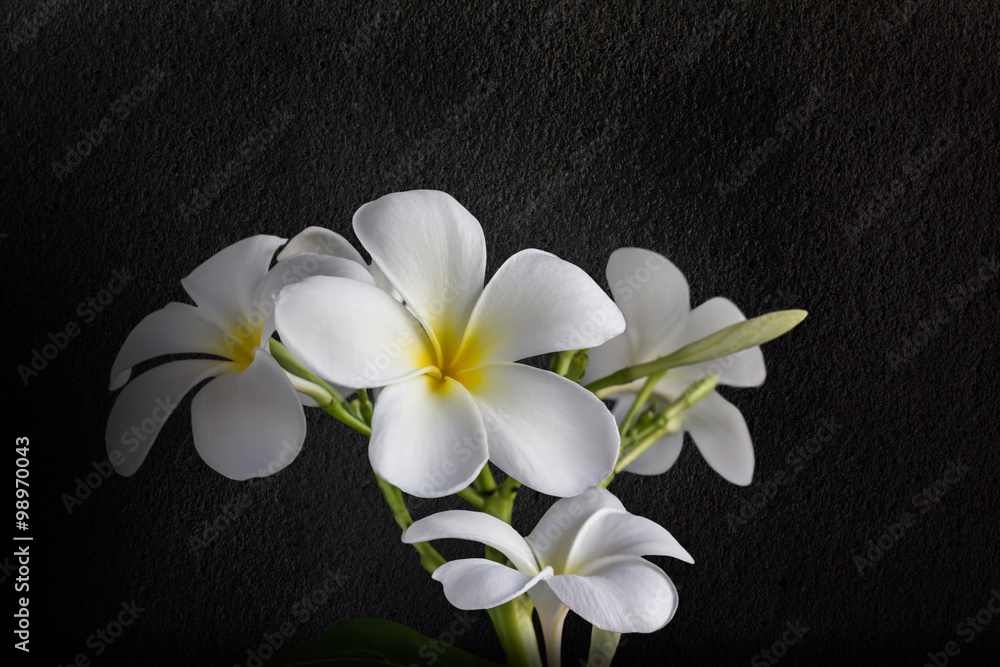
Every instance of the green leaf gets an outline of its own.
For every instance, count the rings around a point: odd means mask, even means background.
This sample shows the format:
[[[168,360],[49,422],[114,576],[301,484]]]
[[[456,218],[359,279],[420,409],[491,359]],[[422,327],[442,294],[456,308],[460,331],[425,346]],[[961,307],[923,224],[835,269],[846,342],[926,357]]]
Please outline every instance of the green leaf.
[[[359,665],[407,667],[413,664],[428,664],[433,656],[435,665],[442,667],[502,667],[497,664],[477,657],[453,646],[445,646],[445,639],[432,639],[408,627],[388,620],[373,618],[362,618],[345,621],[336,625],[320,637],[294,649],[278,653],[264,663],[266,667],[341,667]],[[449,642],[459,632],[449,632]]]

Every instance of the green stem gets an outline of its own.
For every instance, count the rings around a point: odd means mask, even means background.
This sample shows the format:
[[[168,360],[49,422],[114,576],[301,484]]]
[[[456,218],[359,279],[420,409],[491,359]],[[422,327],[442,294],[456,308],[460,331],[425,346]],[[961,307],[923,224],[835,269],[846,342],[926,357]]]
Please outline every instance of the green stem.
[[[303,366],[280,342],[272,338],[269,342],[269,349],[273,357],[287,373],[307,381],[321,389],[323,393],[310,394],[319,404],[324,411],[366,436],[371,436],[370,418],[365,418],[360,412],[356,412],[340,393],[326,382]]]
[[[542,663],[532,619],[533,605],[527,595],[522,595],[517,598],[488,611],[510,667],[541,667]],[[509,476],[498,489],[487,466],[483,468],[489,475],[488,479],[481,473],[483,488],[492,485],[492,491],[485,492],[483,512],[500,519],[509,524],[511,521],[514,501],[520,482]],[[491,547],[485,547],[485,555],[487,559],[509,566],[508,558],[501,552]]]
[[[636,419],[644,407],[659,380],[662,378],[666,371],[661,372],[650,375],[640,391],[625,417],[620,428],[620,435],[622,439],[621,449],[624,450],[625,436],[634,424]]]
[[[324,411],[366,436],[371,436],[371,429],[369,425],[356,416],[347,403],[339,403],[334,402],[321,406]]]
[[[480,495],[474,488],[468,487],[455,494],[467,501],[481,511],[484,507],[486,502],[482,495]]]
[[[561,376],[566,376],[569,371],[576,350],[557,352],[553,357],[550,363],[550,370]]]
[[[658,372],[724,357],[763,344],[789,331],[806,317],[806,310],[788,310],[770,313],[734,324],[697,341],[689,344],[670,354],[645,363],[630,366],[588,384],[585,388],[599,395],[605,389],[625,385]]]
[[[513,494],[521,487],[521,483],[512,477],[508,476],[500,486],[499,489],[499,494],[503,497],[508,497],[513,498]]]
[[[405,503],[401,490],[383,479],[376,474],[375,477],[389,507],[397,523],[404,532],[413,522]],[[433,572],[447,561],[427,542],[420,542],[412,545],[420,555],[420,563],[429,573]]]
[[[359,414],[364,420],[370,424],[373,412],[373,405],[369,398],[369,396],[366,389],[362,388],[358,390]]]
[[[486,463],[481,470],[474,482],[474,486],[481,494],[486,495],[494,492],[498,488],[493,477],[488,463]]]
[[[542,662],[537,639],[532,620],[533,605],[527,595],[522,595],[517,598],[497,607],[487,609],[505,654],[508,667],[542,667]]]
[[[637,443],[633,446],[621,457],[615,468],[616,473],[621,472],[652,445],[666,434],[676,432],[680,427],[679,418],[683,411],[689,408],[714,390],[718,383],[718,375],[710,375],[696,382],[687,388],[676,401],[666,408],[643,433],[638,436]]]
[[[623,438],[622,453],[612,473],[597,486],[606,489],[616,475],[624,470],[652,445],[668,434],[677,432],[681,427],[680,417],[683,411],[693,405],[713,391],[718,383],[718,375],[710,375],[695,382],[684,391],[679,398],[660,413],[646,426],[627,435],[628,441],[636,443],[625,451],[626,438]]]
[[[577,351],[573,354],[569,368],[565,376],[574,382],[579,383],[586,371],[589,361],[589,349],[582,349]]]

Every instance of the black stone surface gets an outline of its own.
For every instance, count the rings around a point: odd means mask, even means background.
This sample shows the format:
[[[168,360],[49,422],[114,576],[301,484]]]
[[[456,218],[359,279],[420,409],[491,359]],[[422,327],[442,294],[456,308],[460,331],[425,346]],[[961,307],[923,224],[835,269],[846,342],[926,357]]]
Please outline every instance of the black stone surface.
[[[544,248],[580,265],[602,284],[606,257],[618,246],[640,246],[663,252],[689,277],[694,305],[723,294],[751,315],[793,306],[811,311],[805,325],[765,348],[769,378],[760,389],[722,390],[744,413],[754,438],[758,468],[751,488],[731,486],[711,471],[689,443],[673,471],[659,478],[623,477],[612,486],[631,510],[663,523],[695,555],[695,566],[654,557],[676,582],[682,600],[674,621],[656,634],[627,636],[616,665],[762,664],[790,621],[809,627],[779,664],[925,664],[953,641],[960,652],[948,664],[988,664],[1000,650],[1000,616],[971,633],[964,624],[1000,590],[998,395],[998,19],[995,3],[946,1],[585,3],[315,2],[75,2],[10,0],[0,12],[0,199],[8,396],[3,422],[11,475],[15,436],[31,437],[31,656],[9,650],[17,664],[71,664],[81,653],[95,665],[242,665],[267,636],[293,620],[295,646],[342,620],[362,616],[393,618],[435,638],[447,632],[456,614],[399,536],[369,471],[364,440],[322,413],[309,411],[307,446],[291,467],[266,481],[236,484],[214,473],[196,456],[190,434],[190,397],[172,417],[142,469],[132,478],[109,477],[69,512],[64,500],[104,457],[104,425],[115,396],[107,391],[109,367],[128,332],[146,313],[185,296],[178,280],[218,249],[254,233],[294,234],[308,225],[324,225],[349,236],[353,210],[387,192],[419,188],[445,189],[477,216],[486,231],[490,275],[509,254],[526,247]],[[485,612],[478,612],[456,643],[495,661],[503,657]],[[17,368],[72,322],[80,331],[25,385]],[[914,499],[943,478],[951,461],[969,470],[922,514]],[[525,490],[515,511],[515,526],[527,533],[550,499]],[[112,644],[93,639],[132,600],[144,611]],[[584,658],[587,627],[570,616],[564,665]],[[13,609],[13,546],[6,546],[1,577],[6,609]],[[119,271],[130,279],[99,312],[89,305]],[[207,547],[192,552],[189,542],[220,516],[222,528]],[[855,560],[881,539],[889,548],[860,574]],[[303,614],[295,609],[332,580],[330,599]],[[918,518],[898,539],[881,537],[908,512]],[[458,542],[441,545],[446,556],[473,555],[475,547]],[[98,133],[102,140],[76,161],[69,150]],[[799,467],[787,457],[810,444],[816,452]],[[744,524],[731,518],[753,501],[760,505]],[[427,501],[415,513],[461,505]]]

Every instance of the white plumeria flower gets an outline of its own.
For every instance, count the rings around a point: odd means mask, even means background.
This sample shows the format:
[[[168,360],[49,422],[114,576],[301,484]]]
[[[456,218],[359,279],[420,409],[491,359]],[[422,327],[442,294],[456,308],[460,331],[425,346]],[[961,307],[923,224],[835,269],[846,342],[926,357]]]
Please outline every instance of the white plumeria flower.
[[[569,609],[602,630],[622,633],[655,631],[670,622],[679,602],[673,582],[660,568],[641,557],[648,555],[667,555],[693,564],[694,560],[668,531],[651,520],[628,513],[619,500],[606,489],[594,488],[577,497],[563,498],[552,505],[528,537],[523,538],[508,524],[488,514],[461,510],[446,511],[418,520],[403,533],[402,541],[412,543],[448,538],[474,540],[501,551],[516,569],[482,558],[453,560],[437,568],[432,577],[441,582],[450,603],[463,610],[494,608],[527,592],[538,611],[550,667],[559,665],[563,624]]]
[[[274,296],[282,287],[312,275],[334,275],[374,284],[364,265],[336,257],[301,254],[280,262],[268,271],[272,256],[285,239],[261,234],[238,242],[215,254],[180,282],[197,306],[174,302],[144,318],[127,337],[112,367],[110,390],[115,390],[127,384],[133,365],[164,355],[189,353],[213,355],[216,359],[188,359],[168,362],[149,370],[125,386],[112,409],[105,432],[108,455],[117,472],[128,477],[142,464],[165,422],[184,395],[206,378],[216,377],[199,391],[191,405],[193,437],[196,450],[209,466],[229,478],[241,480],[273,474],[290,463],[301,449],[306,430],[303,410],[293,382],[266,350],[273,331]]]
[[[282,341],[298,359],[323,379],[353,387],[382,387],[374,410],[369,455],[375,473],[413,495],[436,498],[459,491],[473,481],[488,459],[524,484],[546,494],[564,496],[577,494],[608,476],[616,461],[619,441],[613,417],[593,394],[557,374],[512,362],[544,353],[595,346],[624,330],[621,312],[589,276],[578,267],[540,250],[525,250],[508,259],[485,288],[486,243],[480,223],[451,196],[434,190],[389,194],[358,209],[352,222],[357,236],[406,305],[374,286],[339,278],[313,277],[283,289],[276,303],[276,321]]]
[[[746,319],[739,309],[727,299],[716,297],[691,310],[688,284],[680,270],[660,254],[636,248],[622,248],[612,253],[607,266],[607,277],[612,293],[627,322],[625,333],[590,351],[584,384],[608,375],[620,369],[667,355],[688,344]],[[741,485],[751,484],[754,467],[754,452],[748,428],[740,410],[713,391],[682,414],[682,431],[664,436],[625,469],[629,472],[646,475],[662,474],[671,468],[680,454],[685,432],[689,433],[707,463],[727,481]],[[711,374],[719,375],[719,384],[741,387],[760,386],[767,375],[760,347],[754,347],[720,359],[668,371],[655,387],[651,401],[664,405],[676,400],[685,389],[697,380]],[[617,401],[613,411],[618,421],[623,421],[645,380],[641,380],[608,397]]]

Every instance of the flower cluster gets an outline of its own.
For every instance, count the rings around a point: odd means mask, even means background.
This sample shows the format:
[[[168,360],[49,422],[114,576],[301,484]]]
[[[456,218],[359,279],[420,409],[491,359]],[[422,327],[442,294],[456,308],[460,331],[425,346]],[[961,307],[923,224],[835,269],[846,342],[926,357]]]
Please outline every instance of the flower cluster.
[[[542,664],[530,614],[537,609],[550,667],[560,663],[563,620],[571,609],[605,635],[655,631],[668,623],[677,607],[677,591],[665,573],[642,556],[667,555],[690,563],[694,560],[662,526],[630,513],[606,488],[617,473],[660,474],[674,466],[687,432],[709,465],[731,483],[750,484],[754,459],[750,436],[740,411],[714,391],[718,383],[742,388],[762,384],[766,373],[759,345],[787,331],[805,316],[801,310],[775,313],[748,321],[734,304],[719,297],[690,310],[688,284],[676,266],[654,252],[625,247],[611,254],[606,273],[613,300],[582,269],[542,250],[526,249],[509,258],[486,283],[486,240],[478,220],[449,195],[432,190],[389,194],[357,210],[353,230],[372,260],[370,264],[339,233],[312,226],[289,241],[264,234],[239,241],[206,261],[180,282],[196,305],[172,303],[144,318],[128,336],[111,369],[111,390],[122,388],[108,419],[106,438],[109,458],[119,473],[130,476],[141,466],[163,425],[182,397],[209,377],[190,405],[196,452],[215,470],[236,481],[273,474],[293,461],[305,440],[304,406],[320,408],[370,438],[368,455],[373,471],[403,533],[453,604],[462,609],[489,609],[510,664]],[[558,498],[530,535],[523,538],[510,526],[514,499],[521,485]],[[457,493],[479,511],[446,511],[412,522],[402,492],[429,499]],[[446,561],[428,542],[446,538],[472,539],[485,545],[487,558]],[[129,381],[133,367],[161,356],[193,353],[209,358],[169,360]],[[553,352],[549,371],[518,362]],[[496,484],[490,464],[507,475]]]

